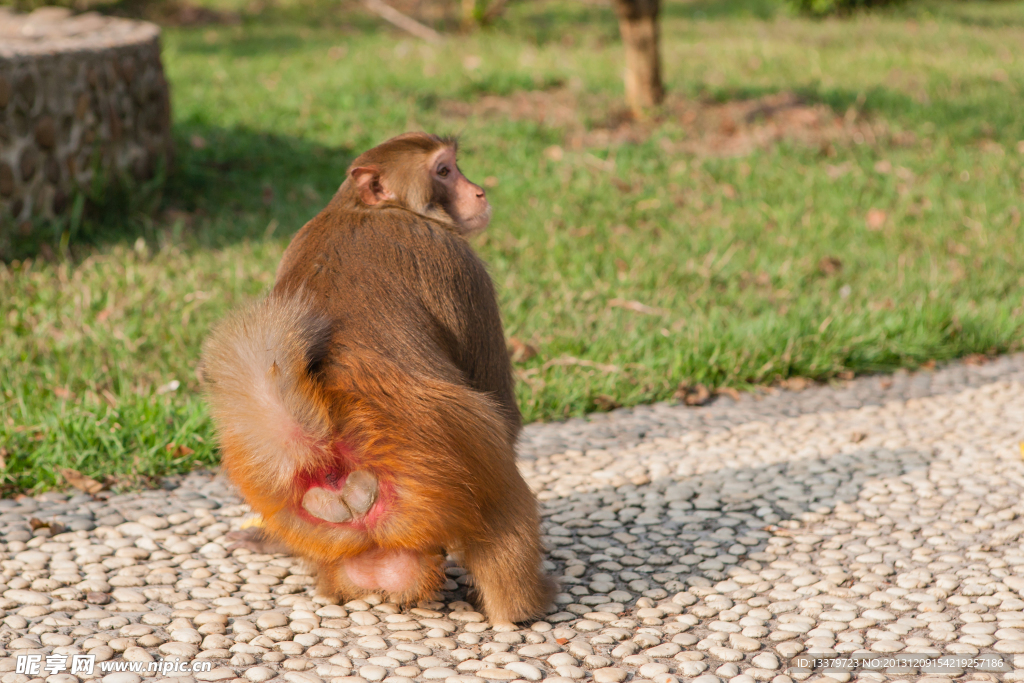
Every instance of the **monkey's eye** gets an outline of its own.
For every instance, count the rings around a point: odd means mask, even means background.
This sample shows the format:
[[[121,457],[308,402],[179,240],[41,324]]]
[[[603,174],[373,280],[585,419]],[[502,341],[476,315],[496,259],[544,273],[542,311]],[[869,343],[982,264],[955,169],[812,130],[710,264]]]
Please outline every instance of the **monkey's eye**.
[[[438,169],[437,173],[440,177],[444,178],[448,176],[450,172],[449,167],[443,166]]]

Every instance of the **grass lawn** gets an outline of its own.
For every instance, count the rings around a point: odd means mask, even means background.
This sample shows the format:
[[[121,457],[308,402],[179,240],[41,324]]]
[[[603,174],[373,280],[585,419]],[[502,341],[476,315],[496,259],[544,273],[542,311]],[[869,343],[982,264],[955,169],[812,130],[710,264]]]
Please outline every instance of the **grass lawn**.
[[[0,263],[0,450],[4,493],[60,485],[59,466],[127,485],[217,459],[195,372],[201,343],[211,325],[232,307],[267,290],[288,238],[327,202],[355,153],[410,128],[461,134],[461,166],[468,176],[488,186],[496,218],[478,245],[498,285],[508,335],[536,347],[538,355],[518,364],[520,404],[527,420],[550,420],[606,407],[668,399],[682,380],[742,389],[795,376],[826,380],[842,373],[882,371],[974,354],[1021,349],[1024,330],[1024,1],[923,4],[840,22],[794,19],[757,0],[668,1],[663,20],[664,68],[671,96],[663,111],[640,123],[624,121],[620,77],[622,54],[611,8],[591,2],[519,2],[492,28],[433,47],[396,33],[376,19],[330,2],[272,5],[236,24],[166,28],[163,57],[171,85],[178,156],[158,218],[103,225],[95,247],[80,247],[72,258]]]

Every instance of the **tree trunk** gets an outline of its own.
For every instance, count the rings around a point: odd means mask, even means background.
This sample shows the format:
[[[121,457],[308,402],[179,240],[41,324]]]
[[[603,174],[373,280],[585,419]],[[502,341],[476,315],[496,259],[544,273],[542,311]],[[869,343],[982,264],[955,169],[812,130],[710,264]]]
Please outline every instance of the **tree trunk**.
[[[476,28],[478,24],[477,4],[476,0],[461,0],[462,26],[463,30],[470,30]]]
[[[660,6],[659,0],[615,0],[615,6],[626,55],[625,85],[627,101],[630,107],[637,116],[643,115],[644,111],[661,103],[664,98],[664,89],[661,76],[658,21]]]

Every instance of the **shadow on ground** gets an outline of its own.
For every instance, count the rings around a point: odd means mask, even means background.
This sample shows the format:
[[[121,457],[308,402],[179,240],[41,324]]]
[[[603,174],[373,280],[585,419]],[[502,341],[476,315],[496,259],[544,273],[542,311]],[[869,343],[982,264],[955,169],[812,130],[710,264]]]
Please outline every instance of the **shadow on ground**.
[[[151,240],[164,231],[184,249],[220,247],[246,239],[290,236],[327,203],[344,179],[347,167],[355,155],[350,148],[325,146],[297,137],[277,135],[241,128],[228,129],[187,121],[174,126],[175,156],[162,190],[154,200],[147,191],[145,205],[139,199],[139,188],[125,188],[106,193],[86,208],[81,224],[70,226],[68,216],[16,243],[8,258],[21,258],[38,254],[47,260],[55,258],[66,230],[72,255],[119,242],[133,242],[140,237]]]
[[[193,218],[204,217],[205,233],[196,237],[205,245],[218,245],[277,231],[269,228],[273,220],[289,234],[306,222],[324,206],[344,179],[347,167],[355,155],[350,148],[324,146],[301,138],[276,135],[245,129],[227,129],[186,122],[175,126],[177,156],[174,170],[166,187],[165,204],[173,220],[176,215],[187,223]]]
[[[632,521],[624,521],[620,513],[618,524],[636,541],[598,523],[580,528],[548,528],[549,555],[553,561],[566,560],[568,555],[558,549],[598,554],[589,561],[617,562],[623,565],[646,565],[653,582],[643,580],[655,591],[659,582],[670,593],[683,589],[681,585],[692,579],[718,581],[728,577],[730,569],[760,556],[768,539],[779,529],[768,525],[794,520],[803,525],[803,514],[835,515],[835,506],[857,502],[865,485],[874,479],[899,477],[928,467],[935,456],[921,451],[871,448],[827,457],[785,461],[748,468],[728,468],[689,475],[682,473],[659,477],[648,483],[605,487],[567,495],[541,493],[545,523],[559,525],[560,515],[568,511],[584,512],[583,518],[608,504],[619,503],[639,510]],[[742,538],[747,551],[735,556],[718,549],[704,557],[700,549],[715,545],[726,547]],[[642,511],[645,500],[668,498],[666,510],[649,515]],[[648,555],[642,559],[630,554],[639,549]],[[686,502],[672,508],[672,499]],[[872,571],[888,572],[881,565]],[[723,553],[732,564],[721,562]]]

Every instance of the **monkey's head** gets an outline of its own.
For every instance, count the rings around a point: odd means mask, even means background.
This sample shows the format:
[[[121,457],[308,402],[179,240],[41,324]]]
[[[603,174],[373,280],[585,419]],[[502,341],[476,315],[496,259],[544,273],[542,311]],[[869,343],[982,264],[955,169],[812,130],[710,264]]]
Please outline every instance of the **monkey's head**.
[[[451,138],[444,138],[424,133],[407,133],[389,140],[359,156],[351,165],[342,191],[348,190],[348,195],[365,207],[400,207],[448,224],[461,234],[467,236],[480,232],[487,227],[491,216],[491,208],[483,189],[466,178],[457,166],[457,142]]]

